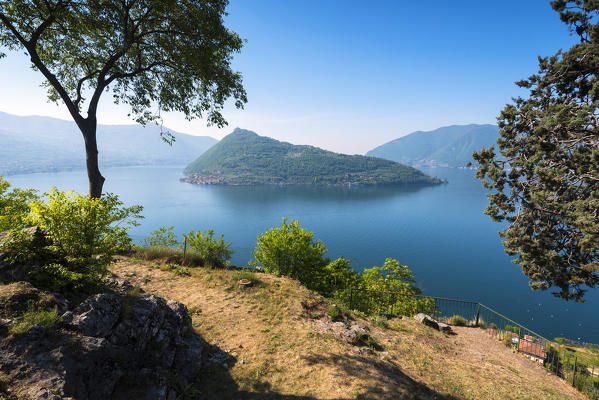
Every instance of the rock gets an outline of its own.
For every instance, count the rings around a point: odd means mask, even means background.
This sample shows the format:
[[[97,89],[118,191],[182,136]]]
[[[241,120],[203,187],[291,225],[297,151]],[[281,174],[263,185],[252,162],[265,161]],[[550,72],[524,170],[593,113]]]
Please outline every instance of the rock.
[[[429,316],[425,314],[421,313],[419,313],[414,316],[415,320],[423,324],[433,328],[437,330],[439,330],[439,326],[438,322]]]
[[[450,325],[444,323],[438,322],[438,329],[443,332],[452,332],[452,329]]]
[[[135,289],[135,288],[129,281],[117,278],[112,278],[108,280],[107,285],[113,289],[114,290],[122,294],[124,294],[129,291]]]
[[[87,336],[98,337],[106,337],[111,331],[119,317],[121,309],[121,300],[119,295],[108,293],[103,293],[90,297],[83,302],[72,312],[66,312],[62,317],[63,323]]]
[[[200,371],[205,342],[193,331],[190,318],[184,305],[174,301],[167,301],[155,295],[147,294],[136,297],[124,297],[117,293],[103,293],[89,297],[73,310],[62,314],[64,324],[81,333],[75,334],[65,331],[52,335],[47,335],[43,326],[35,325],[27,333],[0,342],[0,371],[11,371],[11,385],[28,388],[28,396],[32,398],[59,399],[72,397],[79,400],[128,399],[168,400],[174,398],[165,377],[172,375],[188,381],[195,380]],[[231,365],[230,357],[221,355],[221,364]],[[126,306],[126,313],[121,312]]]

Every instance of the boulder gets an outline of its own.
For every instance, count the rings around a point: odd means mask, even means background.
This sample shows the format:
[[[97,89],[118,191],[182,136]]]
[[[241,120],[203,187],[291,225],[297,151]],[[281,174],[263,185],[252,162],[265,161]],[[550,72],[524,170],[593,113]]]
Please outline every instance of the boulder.
[[[90,297],[83,302],[72,312],[69,311],[62,315],[62,322],[66,325],[78,331],[82,332],[85,336],[100,337],[105,337],[110,334],[112,329],[119,317],[121,309],[121,300],[120,296],[110,293],[102,293]]]
[[[27,396],[36,399],[71,398],[82,400],[119,399],[144,399],[169,400],[177,397],[169,387],[167,377],[174,376],[192,382],[199,374],[205,343],[201,337],[194,333],[186,307],[179,302],[166,300],[155,295],[147,294],[136,297],[124,296],[117,293],[103,293],[89,297],[71,311],[65,312],[62,317],[63,324],[71,330],[49,335],[45,327],[36,325],[26,333],[0,342],[0,371],[10,371],[10,379],[15,385],[28,388]],[[6,331],[0,326],[0,339],[7,336]]]
[[[430,317],[430,316],[423,313],[419,313],[414,316],[415,320],[423,324],[433,328],[437,330],[439,330],[439,325],[437,321]]]
[[[438,322],[438,329],[443,332],[452,332],[452,329],[450,325],[444,323]]]

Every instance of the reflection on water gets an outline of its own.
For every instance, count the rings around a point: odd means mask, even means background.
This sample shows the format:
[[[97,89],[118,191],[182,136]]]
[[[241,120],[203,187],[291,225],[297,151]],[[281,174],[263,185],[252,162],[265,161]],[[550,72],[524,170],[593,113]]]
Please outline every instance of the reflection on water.
[[[342,187],[274,186],[200,186],[179,182],[182,167],[130,167],[104,170],[107,180],[104,190],[118,194],[125,204],[143,204],[145,219],[131,233],[138,241],[159,226],[174,226],[177,232],[210,229],[223,233],[235,251],[233,262],[239,265],[247,264],[256,242],[256,236],[268,228],[280,224],[282,217],[296,218],[326,244],[331,258],[342,256],[351,259],[356,270],[382,264],[386,257],[392,257],[409,266],[426,294],[481,301],[531,328],[550,337],[565,336],[599,342],[599,319],[594,317],[599,303],[599,291],[590,292],[586,304],[565,303],[546,292],[532,292],[518,266],[512,264],[503,249],[497,233],[502,227],[483,214],[487,201],[484,191],[471,170],[441,169],[424,170],[429,174],[448,180],[448,184],[419,187]],[[63,190],[87,191],[87,181],[84,171],[24,175],[7,177],[13,184],[23,187],[34,187],[44,191],[54,185]]]

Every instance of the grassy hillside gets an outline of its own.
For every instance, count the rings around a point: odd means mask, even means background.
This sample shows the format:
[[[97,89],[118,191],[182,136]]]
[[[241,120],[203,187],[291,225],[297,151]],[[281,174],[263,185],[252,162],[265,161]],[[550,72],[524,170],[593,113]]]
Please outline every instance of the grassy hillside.
[[[197,384],[204,399],[438,399],[586,399],[583,395],[559,378],[546,372],[542,367],[511,350],[481,329],[472,327],[453,327],[456,335],[448,335],[420,324],[412,319],[389,319],[388,327],[375,325],[371,319],[354,316],[351,322],[363,324],[380,347],[354,346],[339,338],[331,328],[336,326],[328,312],[331,303],[289,279],[265,274],[255,274],[259,281],[251,287],[243,288],[238,284],[239,272],[204,268],[190,269],[191,276],[182,276],[156,264],[143,264],[133,259],[123,258],[112,268],[112,272],[149,292],[182,302],[188,307],[195,329],[212,346],[205,356],[206,361],[220,359],[203,371]]]
[[[31,116],[17,116],[0,112],[0,175],[35,172],[81,169],[85,168],[85,156],[83,139],[74,122],[47,117]],[[144,126],[138,125],[98,125],[97,131],[100,163],[101,167],[136,165],[185,165],[216,143],[216,139],[205,136],[195,136],[174,132],[176,140],[171,147],[160,139],[160,127],[153,125]]]
[[[298,146],[257,135],[253,132],[237,128],[234,132],[224,138],[220,142],[187,166],[184,172],[192,183],[255,184],[305,184],[330,185],[355,183],[368,185],[419,184],[430,184],[439,183],[438,179],[432,178],[413,168],[397,163],[373,157],[340,154],[309,146]]]
[[[407,164],[420,166],[425,165],[433,165],[455,167],[464,167],[468,161],[472,161],[472,155],[473,151],[494,145],[498,137],[498,127],[494,125],[478,125],[453,126],[445,127],[429,132],[418,131],[384,144],[368,152],[367,155],[384,158],[390,160]]]

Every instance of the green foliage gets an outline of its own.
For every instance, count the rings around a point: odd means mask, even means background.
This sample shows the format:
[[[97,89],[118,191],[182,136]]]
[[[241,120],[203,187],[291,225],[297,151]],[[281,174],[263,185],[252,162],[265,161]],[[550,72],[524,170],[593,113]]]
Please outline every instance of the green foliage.
[[[162,267],[160,269],[171,272],[178,276],[183,277],[191,276],[191,273],[189,269],[185,267],[175,264],[169,263]]]
[[[327,308],[327,314],[334,320],[341,316],[342,314],[341,310],[334,303]]]
[[[77,272],[103,275],[106,271],[106,266],[113,262],[115,253],[129,249],[132,239],[127,235],[130,227],[139,225],[135,220],[140,218],[141,206],[123,207],[117,196],[112,194],[106,194],[100,198],[94,198],[72,192],[63,192],[53,188],[49,193],[45,194],[45,198],[37,200],[30,204],[31,210],[26,220],[29,224],[38,226],[45,230],[52,243],[50,247],[52,251],[64,257],[72,270]]]
[[[389,328],[388,320],[385,316],[379,315],[378,315],[374,317],[374,324],[380,328],[385,329]]]
[[[101,278],[102,274],[90,272],[90,271],[77,272],[63,265],[55,263],[37,265],[33,268],[30,273],[32,283],[38,287],[42,287],[55,292],[75,294],[92,293],[101,289],[103,283]]]
[[[0,232],[13,229],[19,229],[27,226],[23,218],[29,211],[29,203],[36,199],[36,191],[31,189],[27,190],[23,190],[16,188],[10,189],[11,184],[0,175]]]
[[[449,318],[449,324],[456,326],[464,326],[467,324],[467,320],[463,317],[459,315],[454,315]]]
[[[209,230],[205,232],[196,231],[191,231],[187,234],[183,235],[189,247],[193,249],[204,261],[206,263],[214,267],[221,267],[229,265],[231,256],[234,252],[229,249],[231,242],[226,243],[224,240],[224,234],[221,234],[218,240],[214,238],[214,230]]]
[[[503,109],[498,119],[500,137],[497,142],[502,159],[498,159],[493,148],[484,149],[472,155],[479,164],[477,176],[491,192],[486,213],[494,220],[510,223],[500,234],[507,254],[515,257],[514,261],[530,280],[530,286],[536,290],[559,289],[553,294],[566,300],[582,301],[586,290],[599,284],[599,174],[599,122],[597,118],[599,102],[599,37],[598,2],[588,0],[558,0],[551,3],[560,16],[580,38],[580,42],[564,52],[560,51],[550,57],[539,58],[539,72],[516,84],[530,91],[527,98],[517,98]]]
[[[233,133],[227,136],[186,167],[185,172],[192,182],[216,182],[228,184],[297,184],[320,185],[345,185],[351,183],[358,183],[362,185],[429,184],[440,183],[438,179],[432,178],[413,168],[394,162],[377,158],[357,155],[347,155],[335,153],[310,146],[298,146],[261,136],[246,130],[236,129]]]
[[[52,310],[39,309],[33,301],[29,301],[27,309],[23,314],[20,322],[18,322],[10,326],[9,333],[16,335],[26,333],[32,326],[37,324],[46,327],[49,331],[53,331],[59,326],[61,319],[56,306]]]
[[[565,344],[566,340],[565,338],[561,337],[558,337],[554,338],[554,341],[561,344]]]
[[[287,218],[283,218],[281,226],[269,229],[263,234],[258,236],[257,246],[253,252],[254,260],[250,261],[250,265],[260,266],[267,272],[279,275],[286,275],[298,280],[307,287],[311,289],[317,289],[320,283],[319,279],[324,268],[329,262],[325,255],[327,251],[323,241],[313,239],[314,233],[299,227],[299,221],[293,220],[287,224]]]
[[[326,297],[337,298],[348,288],[355,288],[363,286],[363,279],[361,275],[351,267],[351,261],[341,257],[336,260],[325,265],[324,269],[319,274],[320,276],[315,285],[315,289],[321,294]]]
[[[144,244],[149,247],[176,247],[179,243],[173,230],[175,228],[171,226],[167,227],[162,226],[155,231],[151,232],[150,235],[144,238]]]
[[[506,325],[505,328],[506,331],[515,333],[519,335],[521,334],[521,330],[520,328],[516,326]]]

